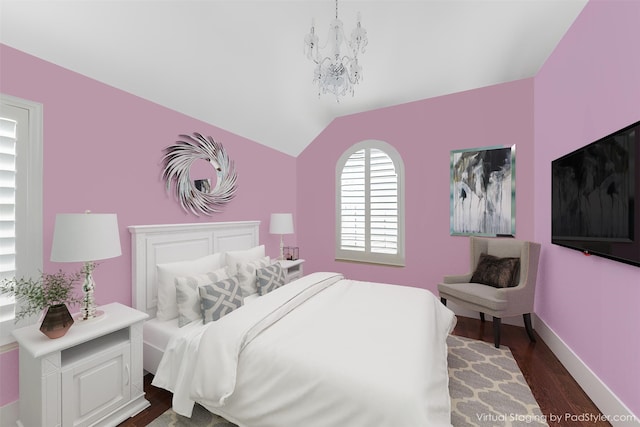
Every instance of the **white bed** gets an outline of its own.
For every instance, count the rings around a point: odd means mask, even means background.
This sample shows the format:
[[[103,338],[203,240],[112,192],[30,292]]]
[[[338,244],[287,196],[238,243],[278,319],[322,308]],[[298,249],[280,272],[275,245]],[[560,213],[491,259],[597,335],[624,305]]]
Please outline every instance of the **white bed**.
[[[195,402],[237,424],[245,427],[330,426],[450,426],[450,403],[448,388],[446,337],[455,325],[455,316],[431,293],[423,289],[349,280],[338,273],[313,273],[262,296],[249,299],[244,306],[207,325],[195,321],[179,329],[176,321],[149,320],[144,328],[144,368],[155,375],[154,384],[173,392],[173,410],[188,417]],[[258,222],[234,222],[226,223],[131,227],[133,238],[134,305],[153,316],[157,300],[155,272],[157,264],[194,258],[215,252],[248,249],[258,244]]]
[[[144,325],[144,337],[143,364],[145,371],[155,374],[158,366],[170,337],[179,332],[177,319],[161,321],[156,318],[158,295],[157,264],[191,260],[210,254],[252,248],[259,244],[259,221],[238,221],[230,222],[129,226],[129,230],[132,236],[132,297],[133,307],[148,314],[150,319]]]

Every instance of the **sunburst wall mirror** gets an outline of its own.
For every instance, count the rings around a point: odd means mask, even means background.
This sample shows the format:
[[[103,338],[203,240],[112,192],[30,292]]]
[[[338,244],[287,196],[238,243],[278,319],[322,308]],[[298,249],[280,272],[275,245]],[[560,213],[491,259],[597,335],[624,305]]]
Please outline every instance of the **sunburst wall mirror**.
[[[192,135],[179,135],[180,140],[163,150],[164,154],[162,160],[163,168],[162,177],[165,181],[167,193],[173,192],[184,210],[199,216],[203,214],[209,215],[222,211],[224,206],[234,197],[237,190],[237,176],[234,163],[229,157],[221,144],[217,142],[210,136],[205,137],[197,132]],[[199,176],[195,180],[191,178],[194,169],[207,162],[212,168],[213,172],[210,176],[216,179],[213,183],[211,178],[203,178]]]

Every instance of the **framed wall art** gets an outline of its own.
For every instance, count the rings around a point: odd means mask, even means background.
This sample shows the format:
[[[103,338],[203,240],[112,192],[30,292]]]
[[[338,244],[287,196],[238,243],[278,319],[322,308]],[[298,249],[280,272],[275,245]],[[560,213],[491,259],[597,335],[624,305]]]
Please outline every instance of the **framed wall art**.
[[[515,145],[508,147],[486,147],[451,151],[450,160],[450,235],[510,236],[515,235]]]

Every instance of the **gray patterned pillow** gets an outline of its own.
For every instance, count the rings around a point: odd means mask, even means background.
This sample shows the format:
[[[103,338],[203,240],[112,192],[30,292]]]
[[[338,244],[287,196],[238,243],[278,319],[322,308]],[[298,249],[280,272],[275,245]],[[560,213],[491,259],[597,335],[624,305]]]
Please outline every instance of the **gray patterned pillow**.
[[[199,288],[203,321],[204,324],[217,320],[243,305],[243,298],[239,283],[238,276],[231,276],[231,277],[213,284],[203,286]]]
[[[276,262],[275,264],[258,269],[256,273],[258,291],[261,296],[265,295],[275,289],[279,288],[285,284],[285,273],[280,263]]]
[[[256,271],[259,269],[270,265],[271,263],[269,255],[265,257],[249,261],[236,264],[238,277],[241,289],[244,297],[254,294],[258,292],[256,278]]]
[[[204,285],[213,284],[229,277],[227,272],[227,268],[225,267],[214,271],[189,277],[176,277],[175,280],[178,314],[178,326],[182,327],[189,323],[202,317],[200,298],[198,288]]]

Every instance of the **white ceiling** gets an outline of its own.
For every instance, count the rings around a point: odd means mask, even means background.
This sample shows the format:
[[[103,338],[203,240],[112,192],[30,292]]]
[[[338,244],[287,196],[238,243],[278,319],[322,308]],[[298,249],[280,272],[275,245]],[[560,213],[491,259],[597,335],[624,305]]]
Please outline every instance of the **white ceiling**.
[[[287,1],[243,0],[0,0],[0,42],[291,155],[296,157],[335,117],[534,76],[586,4],[586,0],[347,0],[339,2],[339,15],[348,34],[354,28],[357,11],[361,12],[363,26],[368,32],[369,46],[360,59],[364,80],[356,88],[355,97],[346,97],[339,104],[330,94],[319,98],[312,83],[313,67],[303,54],[303,41],[313,17],[322,43],[335,12],[334,1],[291,0]]]

